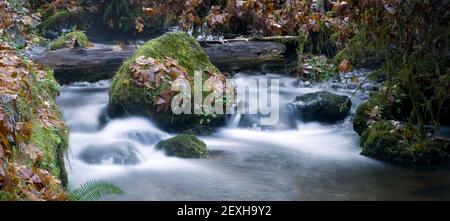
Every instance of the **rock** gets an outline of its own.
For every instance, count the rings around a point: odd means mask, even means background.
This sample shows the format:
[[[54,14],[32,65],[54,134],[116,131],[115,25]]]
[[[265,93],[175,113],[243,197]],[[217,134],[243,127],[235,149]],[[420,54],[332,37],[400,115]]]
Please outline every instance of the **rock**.
[[[375,91],[379,88],[377,88],[370,83],[367,83],[363,84],[362,88],[367,91]]]
[[[138,150],[132,143],[128,142],[114,142],[116,143],[103,144],[88,146],[80,153],[79,158],[85,162],[91,164],[101,164],[110,161],[114,164],[125,165],[135,165],[141,162],[139,155],[140,155]]]
[[[351,90],[355,90],[360,86],[358,84],[354,83],[349,83],[351,84],[347,85],[347,89]]]
[[[208,156],[208,150],[206,144],[193,135],[188,135],[182,134],[184,135],[178,135],[172,138],[165,140],[159,142],[156,146],[157,149],[162,150],[169,156],[173,156],[185,158],[203,158]]]
[[[401,136],[398,132],[394,131],[394,126],[388,121],[379,121],[370,128],[364,131],[361,137],[361,145],[363,148],[362,154],[384,160],[388,160],[394,158],[399,150],[398,148],[399,144],[399,140],[401,140]]]
[[[414,165],[437,166],[450,163],[450,140],[443,138],[433,138],[422,141],[418,140],[407,140],[401,135],[405,133],[405,127],[396,125],[399,122],[382,120],[373,124],[371,127],[364,131],[361,137],[361,145],[363,148],[362,154],[368,156],[373,157],[377,159],[405,165]],[[412,133],[412,137],[418,137],[417,131],[408,129],[408,133]]]
[[[209,79],[214,79],[219,80],[222,84],[225,80],[225,77],[210,61],[199,44],[195,39],[184,33],[168,33],[158,38],[151,40],[137,50],[134,56],[124,63],[112,80],[112,84],[110,90],[110,95],[109,112],[112,117],[117,117],[133,115],[138,115],[150,118],[162,129],[177,132],[186,130],[194,127],[198,125],[203,125],[213,127],[224,124],[225,114],[193,114],[193,97],[191,100],[191,107],[192,114],[186,114],[174,115],[170,107],[171,100],[175,94],[170,91],[171,84],[183,76],[183,82],[188,82],[193,89],[194,71],[203,71],[203,82]],[[162,82],[149,77],[147,82],[147,86],[136,78],[135,71],[131,66],[135,67],[136,64],[142,64],[143,61],[149,61],[149,63],[139,67],[149,68],[144,71],[149,71],[163,64],[171,64],[177,71],[175,75],[162,73],[164,69],[158,69],[158,76],[166,76]],[[225,98],[226,102],[233,102],[232,100]]]
[[[369,102],[365,102],[359,105],[357,109],[355,114],[353,118],[353,127],[356,132],[360,135],[368,128],[368,123],[370,119],[370,116],[369,112],[371,108],[371,107],[369,104]]]
[[[317,92],[315,93],[310,93],[302,96],[298,96],[294,102],[289,105],[293,111],[296,118],[306,121],[335,122],[339,120],[343,120],[348,114],[350,110],[351,106],[351,101],[350,97],[337,95],[329,92]]]

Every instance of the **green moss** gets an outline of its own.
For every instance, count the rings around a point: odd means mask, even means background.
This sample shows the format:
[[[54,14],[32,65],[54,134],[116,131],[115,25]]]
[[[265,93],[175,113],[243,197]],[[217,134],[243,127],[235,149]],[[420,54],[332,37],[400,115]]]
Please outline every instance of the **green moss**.
[[[450,163],[450,141],[447,139],[441,139],[421,141],[422,140],[417,139],[418,130],[405,127],[403,128],[397,128],[389,121],[382,120],[377,122],[369,128],[364,131],[361,137],[361,145],[363,148],[362,154],[368,156],[387,161],[404,165],[415,165],[436,166]]]
[[[389,160],[393,160],[400,156],[398,156],[401,151],[399,151],[399,142],[401,138],[400,134],[394,130],[394,126],[388,121],[381,121],[376,123],[371,127],[365,131],[363,133],[361,137],[361,144],[363,148],[362,154],[369,156],[375,157],[379,159]]]
[[[19,122],[29,122],[31,125],[31,132],[29,137],[23,137],[20,141],[34,146],[43,152],[43,156],[38,163],[38,167],[48,170],[54,176],[59,178],[62,182],[64,186],[67,185],[67,175],[65,170],[64,155],[68,148],[68,129],[62,124],[57,126],[43,125],[39,118],[39,112],[45,109],[50,110],[49,117],[62,123],[61,115],[55,101],[55,97],[59,94],[60,87],[54,78],[52,72],[48,70],[46,78],[38,79],[35,73],[31,73],[28,77],[26,84],[28,85],[27,90],[28,97],[19,96],[16,101],[14,107],[14,113],[15,119]],[[35,164],[33,160],[22,157],[18,153],[17,157],[24,165],[31,166]]]
[[[223,122],[224,116],[217,116],[211,115],[207,116],[190,114],[174,115],[170,112],[156,112],[154,104],[154,99],[167,85],[156,88],[150,90],[142,86],[135,84],[131,75],[130,65],[140,56],[150,57],[161,60],[169,57],[177,61],[179,65],[187,70],[188,74],[188,80],[193,84],[194,71],[199,71],[210,70],[214,72],[220,73],[218,69],[211,63],[208,57],[203,51],[198,42],[193,38],[185,33],[178,32],[176,33],[168,33],[158,38],[151,40],[141,47],[137,51],[129,60],[125,62],[114,77],[111,84],[109,110],[112,116],[135,115],[140,115],[152,118],[161,128],[173,131],[182,131],[190,128],[194,125],[207,124],[211,125],[218,124]],[[203,76],[203,81],[207,80],[207,76]]]
[[[208,151],[205,143],[197,138],[196,136],[192,135],[186,135],[178,135],[172,138],[165,140],[159,142],[155,147],[160,150],[164,150],[167,155],[171,156],[175,156],[185,158],[200,158],[208,156]]]
[[[357,109],[354,117],[353,118],[353,126],[355,131],[360,135],[367,129],[369,125],[370,115],[369,113],[372,107],[369,103],[370,102],[365,102],[361,104],[360,105]]]
[[[305,59],[301,65],[301,66],[305,71],[304,78],[307,80],[314,82],[322,82],[328,80],[334,73],[335,66],[331,63],[328,60],[325,56],[312,56],[309,58]]]
[[[178,32],[174,33],[169,33],[148,42],[142,47],[138,50],[131,60],[134,61],[137,57],[141,56],[145,56],[150,57],[157,59],[163,59],[166,57],[170,57],[176,60],[183,67],[188,71],[190,76],[193,76],[195,71],[202,71],[208,69],[213,70],[219,73],[219,71],[210,61],[207,55],[203,51],[199,43],[192,37],[182,32]]]
[[[89,46],[90,44],[88,39],[84,32],[80,31],[73,31],[64,34],[51,42],[50,45],[50,50],[55,50],[68,47],[67,46],[67,43],[73,39],[76,39],[78,43],[81,48],[85,48]]]
[[[58,31],[63,28],[70,28],[74,26],[83,27],[87,25],[88,19],[88,13],[83,8],[79,8],[79,10],[71,11],[65,10],[67,11],[61,11],[57,12],[46,19],[41,23],[40,28],[41,30],[45,32],[50,31]]]

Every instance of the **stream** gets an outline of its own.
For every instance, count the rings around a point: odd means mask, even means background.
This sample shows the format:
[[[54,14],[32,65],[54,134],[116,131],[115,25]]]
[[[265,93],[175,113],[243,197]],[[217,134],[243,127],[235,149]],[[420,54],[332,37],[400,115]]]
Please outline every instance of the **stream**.
[[[122,188],[126,194],[106,196],[103,200],[284,200],[450,200],[450,170],[426,170],[400,167],[360,155],[359,137],[353,130],[350,118],[335,124],[306,123],[297,120],[295,129],[287,129],[283,126],[266,129],[256,126],[247,128],[239,127],[240,116],[235,116],[229,120],[228,124],[209,137],[200,137],[207,145],[211,155],[205,159],[184,159],[165,156],[161,151],[157,151],[154,146],[159,140],[175,136],[159,130],[151,121],[138,117],[105,121],[100,117],[108,101],[109,80],[95,83],[77,83],[63,86],[58,102],[66,122],[71,129],[70,142],[70,151],[67,156],[66,165],[71,185],[76,186],[90,180],[101,179],[109,181]],[[275,78],[280,80],[280,116],[282,123],[289,114],[285,105],[297,96],[307,93],[322,90],[334,91],[326,86],[299,87],[297,79],[273,74],[248,74],[238,73],[234,78]],[[367,95],[352,96],[352,113]],[[336,93],[352,95],[352,90],[341,89]],[[111,143],[123,145],[115,148]],[[121,153],[113,153],[119,149]]]

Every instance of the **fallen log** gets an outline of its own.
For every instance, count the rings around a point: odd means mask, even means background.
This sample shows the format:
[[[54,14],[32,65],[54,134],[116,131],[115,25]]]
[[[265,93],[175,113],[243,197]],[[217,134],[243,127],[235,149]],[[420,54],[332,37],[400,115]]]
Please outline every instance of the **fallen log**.
[[[282,67],[284,64],[284,55],[286,51],[286,47],[283,43],[269,42],[261,42],[251,41],[247,42],[241,41],[232,42],[221,44],[203,44],[204,51],[209,57],[212,63],[216,65],[220,69],[224,71],[231,71],[235,70],[256,68],[262,65],[269,67]]]
[[[111,45],[95,44],[92,48],[80,49],[71,49],[67,48],[54,51],[47,52],[35,57],[34,60],[39,63],[54,69],[55,78],[62,84],[66,84],[79,81],[84,81],[93,82],[105,79],[110,79],[125,60],[132,56],[137,48],[130,46],[120,47],[116,45]],[[262,65],[270,67],[280,67],[284,65],[284,55],[286,51],[286,46],[282,43],[262,41],[250,41],[248,42],[240,41],[221,44],[214,44],[202,43],[203,48],[210,58],[213,64],[223,71],[230,71],[257,67]]]

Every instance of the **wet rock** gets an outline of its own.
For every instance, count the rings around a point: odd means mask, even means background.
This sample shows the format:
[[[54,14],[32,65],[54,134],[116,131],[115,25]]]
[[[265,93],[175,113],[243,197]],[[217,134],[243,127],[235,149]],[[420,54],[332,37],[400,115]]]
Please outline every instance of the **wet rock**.
[[[373,85],[369,83],[364,83],[366,84],[363,84],[362,88],[367,91],[374,91],[378,89],[378,88]]]
[[[310,93],[302,96],[298,96],[294,102],[289,105],[294,113],[294,116],[299,119],[306,121],[335,122],[336,121],[343,120],[348,114],[350,110],[351,106],[351,99],[346,96],[337,95],[329,92],[318,92],[314,93]]]
[[[174,156],[184,158],[203,158],[208,156],[208,150],[206,144],[195,136],[191,135],[182,134],[166,140],[160,141],[156,146],[157,149],[162,150],[169,156]]]
[[[359,86],[359,85],[355,83],[350,83],[352,84],[347,85],[347,89],[352,90],[356,90]]]
[[[113,142],[115,143],[91,145],[87,147],[83,150],[79,156],[80,159],[87,163],[92,164],[96,164],[111,163],[121,165],[135,165],[140,163],[141,161],[140,157],[140,153],[136,147],[132,143],[128,142]]]

